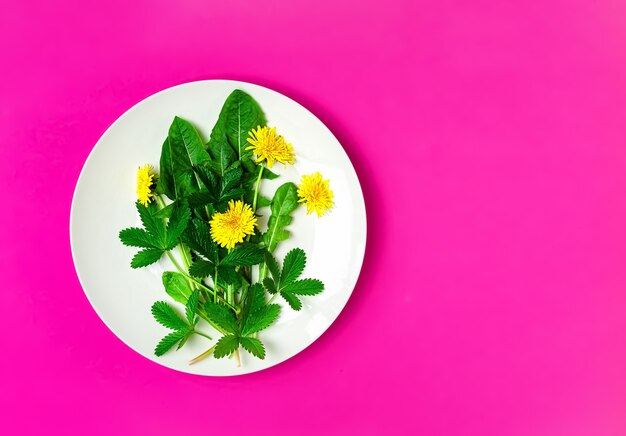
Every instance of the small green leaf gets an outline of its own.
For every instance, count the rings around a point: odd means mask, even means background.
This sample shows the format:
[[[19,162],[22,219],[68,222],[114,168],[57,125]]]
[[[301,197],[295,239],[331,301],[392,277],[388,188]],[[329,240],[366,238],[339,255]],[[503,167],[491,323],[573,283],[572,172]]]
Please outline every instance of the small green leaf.
[[[268,277],[266,277],[263,281],[263,285],[268,292],[272,294],[275,294],[277,291],[274,280]]]
[[[196,288],[190,295],[186,305],[185,310],[186,317],[189,323],[190,324],[194,324],[195,319],[199,301],[199,292]]]
[[[279,242],[286,240],[291,234],[284,228],[292,222],[291,213],[298,207],[298,201],[297,188],[295,184],[289,182],[282,185],[276,190],[271,206],[271,215],[268,222],[268,229],[264,236],[264,242],[269,252],[273,252],[276,248]]]
[[[187,304],[189,298],[193,290],[187,278],[180,273],[167,271],[162,274],[162,280],[166,293],[177,302],[183,304]]]
[[[286,256],[284,260],[279,286],[281,288],[297,279],[302,273],[306,264],[306,256],[303,250],[299,248],[293,248]]]
[[[165,226],[162,219],[155,216],[158,211],[158,209],[155,202],[149,203],[147,207],[138,202],[136,202],[136,206],[141,220],[147,232],[151,234],[153,238],[153,247],[165,248]]]
[[[265,305],[265,294],[262,286],[259,282],[249,288],[248,294],[248,298],[250,302],[249,312],[254,313]]]
[[[217,246],[211,238],[209,224],[199,219],[194,218],[183,236],[183,240],[190,248],[206,258],[210,262],[214,263],[217,257]]]
[[[241,275],[236,271],[235,267],[226,266],[220,265],[218,268],[218,278],[223,280],[226,284],[233,285],[238,289],[241,285]]]
[[[182,340],[187,336],[188,332],[183,330],[179,330],[181,331],[176,331],[169,334],[162,339],[157,345],[155,349],[155,356],[161,356],[171,349],[175,344]]]
[[[271,253],[266,251],[265,256],[265,263],[267,266],[273,278],[276,282],[280,282],[280,269],[277,262]]]
[[[168,328],[175,330],[187,330],[189,326],[188,325],[185,320],[180,317],[169,304],[163,301],[158,301],[153,304],[151,310],[152,314],[157,322]]]
[[[271,325],[278,317],[280,313],[280,306],[276,304],[270,304],[254,311],[249,315],[242,329],[242,335],[246,336],[260,331]]]
[[[149,248],[156,248],[154,242],[154,238],[148,232],[143,229],[139,228],[127,228],[119,232],[119,237],[122,243],[127,246]]]
[[[324,287],[323,283],[319,280],[315,279],[301,279],[288,284],[283,287],[283,291],[296,295],[312,296],[320,293],[323,291]]]
[[[164,252],[163,250],[156,248],[147,248],[136,253],[131,262],[131,268],[138,268],[147,266],[156,262],[160,259]]]
[[[236,334],[238,330],[237,323],[236,319],[233,313],[227,308],[221,305],[210,302],[206,302],[204,306],[206,312],[209,319],[218,326],[223,329],[232,334]]]
[[[182,234],[184,232],[191,217],[191,213],[189,207],[184,203],[177,201],[176,206],[173,210],[167,226],[166,241],[167,249],[171,249],[178,245],[178,239]]]
[[[194,277],[201,278],[210,277],[214,276],[216,267],[213,263],[205,260],[201,259],[194,261],[191,265],[189,269],[189,274]]]
[[[285,299],[292,309],[298,311],[301,309],[302,305],[301,301],[294,295],[284,291],[283,291],[279,294]]]
[[[250,266],[258,264],[264,260],[265,249],[254,244],[248,243],[243,243],[236,246],[225,256],[221,262],[221,265],[234,266]]]
[[[239,344],[239,340],[236,336],[232,335],[223,336],[216,344],[215,348],[213,353],[215,358],[221,358],[227,356],[231,354],[238,348]]]
[[[266,355],[265,349],[261,341],[258,339],[250,337],[243,337],[239,339],[241,344],[244,349],[260,359],[264,359]]]

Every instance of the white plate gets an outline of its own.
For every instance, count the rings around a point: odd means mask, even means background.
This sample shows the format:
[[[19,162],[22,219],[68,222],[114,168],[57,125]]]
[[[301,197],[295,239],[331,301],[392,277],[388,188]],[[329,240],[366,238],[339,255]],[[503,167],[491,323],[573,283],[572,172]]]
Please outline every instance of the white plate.
[[[81,172],[74,195],[70,220],[70,234],[73,258],[79,279],[90,302],[104,323],[126,344],[145,357],[167,367],[188,373],[219,376],[245,374],[271,367],[295,355],[312,343],[332,324],[346,304],[356,283],[362,264],[366,241],[366,214],[363,196],[355,170],[341,145],[324,124],[305,108],[284,95],[260,86],[237,81],[209,80],[179,85],[154,94],[131,108],[109,127],[94,147]],[[130,261],[136,250],[122,245],[117,236],[121,229],[139,224],[135,206],[135,180],[137,167],[147,162],[158,169],[161,146],[175,114],[192,122],[206,140],[227,97],[234,89],[241,89],[256,99],[266,114],[268,125],[273,126],[293,145],[296,153],[296,164],[285,169],[279,163],[272,168],[282,176],[271,182],[264,181],[262,192],[269,197],[279,185],[287,181],[299,182],[301,175],[318,171],[328,178],[335,195],[335,208],[321,219],[305,213],[304,207],[297,208],[291,225],[292,237],[279,245],[276,255],[280,262],[290,249],[300,246],[307,254],[308,263],[303,276],[321,279],[325,285],[323,293],[314,297],[303,297],[303,309],[296,313],[285,304],[277,323],[259,334],[268,351],[264,361],[242,352],[242,365],[238,368],[233,360],[208,358],[190,367],[188,361],[215,343],[196,335],[180,350],[156,357],[153,351],[159,340],[169,331],[155,322],[150,313],[151,305],[158,300],[171,301],[161,285],[162,270],[173,270],[166,257],[151,267],[134,270],[130,268]],[[205,323],[201,326],[215,338],[220,336]]]

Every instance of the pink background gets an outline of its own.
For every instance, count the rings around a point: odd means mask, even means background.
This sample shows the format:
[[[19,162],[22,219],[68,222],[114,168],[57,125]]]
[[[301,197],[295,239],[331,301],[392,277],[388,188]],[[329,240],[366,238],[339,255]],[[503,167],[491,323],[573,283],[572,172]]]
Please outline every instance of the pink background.
[[[0,261],[3,291],[0,411],[4,427],[17,434],[238,434],[248,430],[274,434],[559,435],[625,435],[626,427],[626,2],[616,1],[394,1],[217,1],[143,1],[4,2],[0,16],[1,134],[0,182],[4,189]],[[294,359],[261,373],[229,379],[205,378],[177,373],[146,360],[120,342],[97,317],[82,292],[72,264],[68,233],[69,209],[75,183],[87,155],[104,130],[129,107],[154,92],[183,82],[211,78],[247,80],[279,90],[310,108],[336,133],[354,162],[366,195],[370,237],[363,272],[345,312],[321,339]]]

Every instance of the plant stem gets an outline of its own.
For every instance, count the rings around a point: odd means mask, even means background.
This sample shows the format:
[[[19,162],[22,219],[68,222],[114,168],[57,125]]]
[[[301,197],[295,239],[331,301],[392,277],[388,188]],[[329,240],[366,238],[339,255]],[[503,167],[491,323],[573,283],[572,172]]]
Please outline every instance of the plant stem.
[[[189,362],[190,365],[194,364],[207,357],[211,355],[213,352],[215,348],[215,345],[214,345],[206,351],[193,359]]]
[[[221,296],[216,294],[217,292],[194,278],[185,273],[180,266],[173,257],[169,251],[166,252],[170,260],[178,270],[184,277],[195,285],[202,289],[211,293],[214,297],[214,302],[216,302],[215,298],[218,298],[237,314],[239,314],[240,310],[231,304]]]
[[[211,340],[213,339],[209,336],[203,333],[196,330],[194,330],[195,333],[206,338],[210,340]]]
[[[237,364],[237,367],[239,367],[241,366],[241,362],[239,352],[239,348],[237,348],[234,352],[235,359]]]
[[[261,165],[260,168],[259,174],[256,181],[252,208],[254,212],[256,212],[258,195],[261,181],[264,168],[264,165]]]

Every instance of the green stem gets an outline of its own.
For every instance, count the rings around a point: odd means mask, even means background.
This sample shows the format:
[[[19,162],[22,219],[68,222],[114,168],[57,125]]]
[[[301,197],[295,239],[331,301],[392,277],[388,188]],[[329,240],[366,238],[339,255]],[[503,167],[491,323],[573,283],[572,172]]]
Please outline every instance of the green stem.
[[[276,294],[274,294],[266,304],[268,305],[272,303],[277,296],[278,295],[278,291]]]
[[[259,174],[256,181],[254,194],[253,201],[252,209],[256,212],[258,195],[261,181],[264,168],[264,165],[261,165],[260,168]]]
[[[194,330],[195,333],[206,338],[210,340],[211,340],[213,339],[209,336],[201,332]]]
[[[184,276],[188,280],[200,288],[210,293],[214,296],[214,302],[216,302],[215,297],[219,298],[220,300],[237,314],[239,314],[240,310],[231,304],[221,296],[216,294],[217,292],[204,284],[200,281],[188,275],[180,266],[169,251],[165,251],[171,261],[178,270],[180,274]]]
[[[211,355],[213,352],[215,348],[215,345],[214,345],[206,351],[193,359],[189,362],[190,365],[194,364],[207,357]]]

